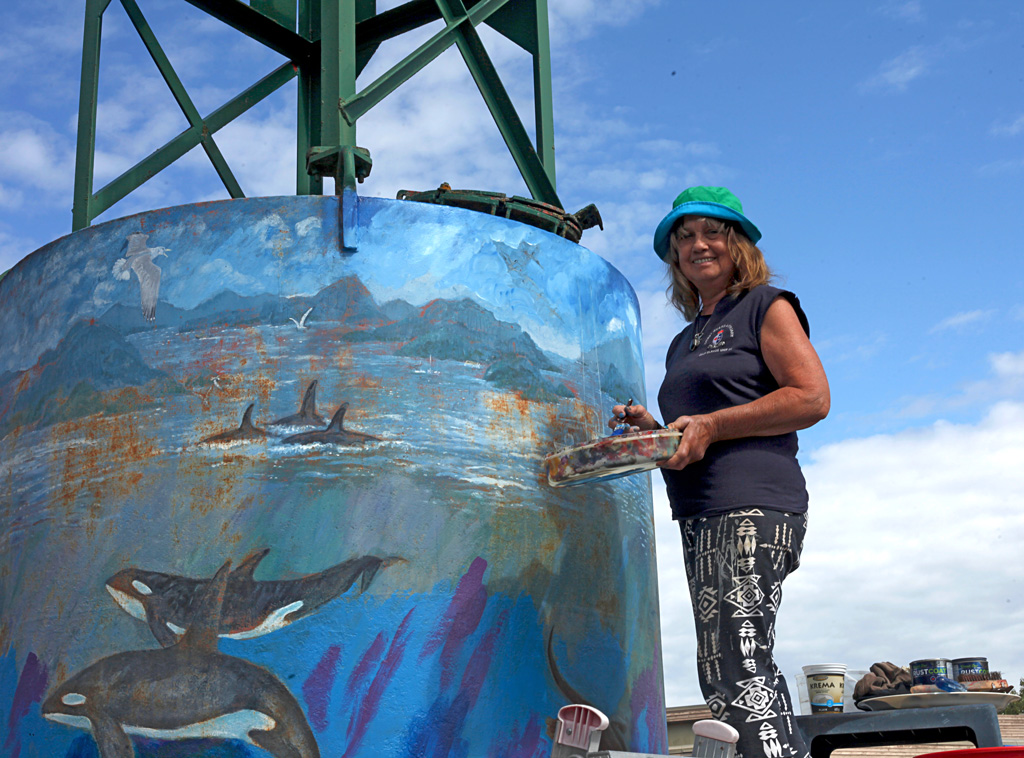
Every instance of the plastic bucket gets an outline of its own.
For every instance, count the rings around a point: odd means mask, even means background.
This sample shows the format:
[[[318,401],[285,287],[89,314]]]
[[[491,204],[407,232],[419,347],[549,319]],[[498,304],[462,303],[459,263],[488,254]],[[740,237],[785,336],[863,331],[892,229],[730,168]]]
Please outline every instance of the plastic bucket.
[[[837,663],[803,665],[802,670],[806,678],[806,683],[809,699],[811,714],[828,713],[841,713],[843,709],[845,685],[846,665]]]

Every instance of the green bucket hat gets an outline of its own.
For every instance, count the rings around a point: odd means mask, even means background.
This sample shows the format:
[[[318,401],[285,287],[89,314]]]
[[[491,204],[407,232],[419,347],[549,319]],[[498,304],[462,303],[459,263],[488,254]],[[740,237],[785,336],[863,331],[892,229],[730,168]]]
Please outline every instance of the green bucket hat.
[[[669,251],[669,237],[678,220],[687,215],[717,218],[736,222],[747,237],[756,244],[761,237],[760,231],[743,213],[742,205],[738,198],[729,190],[723,187],[697,186],[685,190],[679,194],[673,203],[673,208],[658,225],[655,233],[653,247],[658,256],[664,260]]]

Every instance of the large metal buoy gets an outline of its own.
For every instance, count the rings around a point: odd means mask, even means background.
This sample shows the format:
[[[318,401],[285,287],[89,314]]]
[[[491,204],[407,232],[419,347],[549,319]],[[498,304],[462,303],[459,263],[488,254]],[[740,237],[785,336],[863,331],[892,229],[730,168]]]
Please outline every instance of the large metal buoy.
[[[363,198],[341,214],[340,198],[311,196],[232,200],[153,211],[96,225],[55,241],[20,262],[0,283],[0,711],[7,726],[2,753],[23,756],[136,755],[415,756],[548,756],[554,716],[566,702],[586,702],[610,716],[604,749],[666,752],[654,539],[649,479],[645,475],[569,489],[549,488],[540,462],[545,453],[599,434],[612,402],[644,396],[638,304],[619,272],[578,244],[508,218],[417,202]]]

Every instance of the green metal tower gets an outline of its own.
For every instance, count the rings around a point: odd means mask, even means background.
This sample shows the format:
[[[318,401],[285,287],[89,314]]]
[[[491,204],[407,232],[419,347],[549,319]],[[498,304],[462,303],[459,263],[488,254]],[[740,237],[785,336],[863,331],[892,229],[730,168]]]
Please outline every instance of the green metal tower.
[[[119,0],[188,121],[189,127],[104,187],[93,191],[98,86],[102,19],[112,0],[86,0],[86,5],[73,211],[73,230],[89,226],[93,219],[193,148],[201,144],[231,197],[245,196],[215,141],[213,134],[297,76],[298,80],[296,194],[323,194],[323,177],[334,177],[336,194],[352,188],[370,173],[370,152],[356,145],[356,121],[453,44],[457,46],[534,200],[562,209],[555,187],[552,105],[547,0],[410,0],[398,7],[378,14],[375,0],[221,0],[183,0],[284,56],[288,61],[204,117],[194,105],[135,0]],[[532,55],[536,144],[532,143],[476,31],[484,22]],[[440,19],[445,27],[366,87],[357,90],[357,77],[383,42]]]

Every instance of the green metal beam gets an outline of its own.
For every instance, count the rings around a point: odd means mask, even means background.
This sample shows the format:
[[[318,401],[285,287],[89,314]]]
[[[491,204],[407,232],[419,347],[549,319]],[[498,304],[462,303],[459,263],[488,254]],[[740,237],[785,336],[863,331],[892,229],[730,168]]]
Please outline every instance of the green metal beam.
[[[352,123],[365,114],[447,49],[457,42],[456,30],[463,23],[474,25],[481,23],[511,0],[484,0],[473,7],[472,11],[464,12],[462,16],[446,21],[446,27],[361,91],[341,103],[341,112],[347,122]]]
[[[250,6],[255,10],[286,28],[291,29],[295,27],[297,19],[296,14],[296,4],[295,0],[250,0]]]
[[[315,51],[314,43],[239,0],[184,0],[187,2],[293,61],[313,59]]]
[[[340,102],[355,94],[357,77],[356,44],[357,0],[321,0],[321,143],[320,147],[330,148],[340,146],[354,147],[356,143],[356,130],[354,121],[341,118]],[[344,161],[339,164],[344,168],[337,177],[335,192],[339,195],[344,187],[354,189],[357,182],[354,166],[348,162]]]
[[[454,30],[459,50],[493,117],[534,199],[562,208],[552,180],[545,169],[480,39],[472,25],[458,24]],[[436,0],[447,22],[451,24],[467,16],[462,0]]]
[[[121,0],[122,4],[171,92],[191,127],[200,129],[202,145],[232,199],[244,197],[242,190],[210,133],[203,129],[203,120],[143,15],[135,0]]]
[[[536,36],[532,52],[533,60],[535,115],[536,147],[537,154],[553,189],[556,185],[552,80],[547,0],[535,0],[533,7],[533,23]]]
[[[205,133],[213,134],[292,79],[296,73],[294,65],[289,62],[284,64],[209,115],[200,126],[193,126],[178,135],[138,164],[127,171],[93,195],[91,206],[91,220],[179,158],[195,147],[201,144]]]
[[[335,176],[337,192],[353,188],[370,170],[369,152],[355,145],[357,120],[453,44],[458,47],[534,199],[560,206],[555,187],[547,0],[412,0],[385,12],[376,13],[376,0],[251,0],[185,0],[290,60],[203,120],[157,40],[135,0],[120,0],[186,119],[190,127],[97,192],[92,193],[102,15],[112,0],[86,0],[73,216],[73,227],[77,230],[195,146],[202,145],[231,197],[243,197],[242,190],[211,135],[297,75],[296,192],[300,194],[323,193],[323,176]],[[486,22],[533,56],[536,148],[531,142],[474,27]],[[355,80],[383,42],[440,19],[446,27],[360,92]]]
[[[97,214],[92,212],[92,185],[94,169],[96,126],[100,50],[103,13],[111,0],[87,0],[83,38],[82,72],[81,76],[72,217],[72,228],[77,231],[88,226]]]
[[[323,194],[323,182],[321,177],[311,175],[307,169],[307,156],[312,148],[322,143],[320,123],[320,85],[319,42],[315,65],[299,65],[298,78],[297,107],[296,182],[296,192],[300,195]],[[299,0],[298,15],[298,31],[304,38],[320,40],[320,0]]]
[[[549,36],[547,0],[533,0],[529,2],[506,6],[487,20],[487,24],[531,55],[533,59],[533,79],[535,112],[536,150],[552,184],[555,184],[553,126],[553,103],[551,87],[550,42]]]

